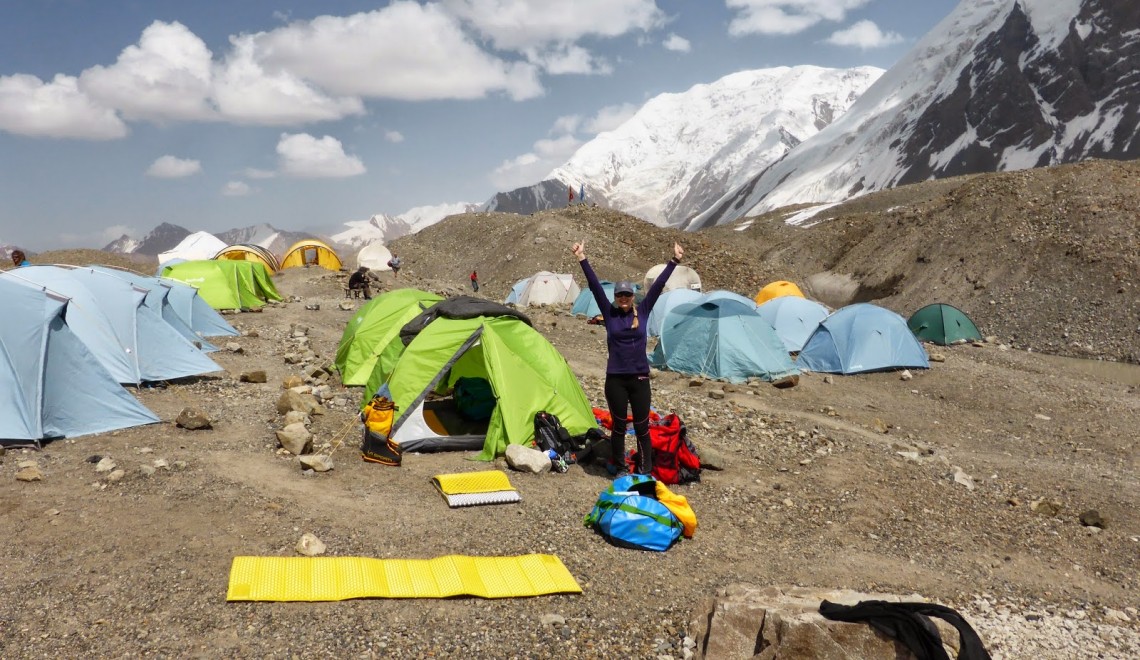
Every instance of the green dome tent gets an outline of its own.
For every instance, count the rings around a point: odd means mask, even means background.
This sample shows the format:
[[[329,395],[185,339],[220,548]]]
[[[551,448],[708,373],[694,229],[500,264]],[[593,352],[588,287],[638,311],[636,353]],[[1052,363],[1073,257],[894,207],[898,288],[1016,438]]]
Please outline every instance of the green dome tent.
[[[555,414],[572,435],[582,434],[597,425],[589,401],[564,357],[538,332],[519,316],[477,316],[460,319],[437,315],[413,336],[404,332],[407,345],[387,380],[375,376],[368,381],[364,403],[386,382],[397,407],[397,417],[392,426],[391,438],[404,452],[483,448],[478,459],[487,461],[503,454],[509,444],[526,444],[533,438],[533,415],[541,410]],[[447,420],[424,404],[430,392],[445,392],[462,378],[480,378],[488,381],[496,403],[484,428],[443,429]],[[413,320],[405,328],[414,329],[419,325]],[[433,315],[435,308],[425,313],[425,319]]]
[[[943,303],[935,303],[924,307],[915,312],[907,321],[907,325],[919,340],[928,341],[941,345],[947,345],[959,341],[980,341],[982,337],[980,331],[971,319],[962,311],[951,305]]]
[[[364,305],[347,324],[337,349],[334,363],[341,376],[343,385],[366,385],[375,368],[380,370],[379,379],[386,379],[405,347],[399,340],[400,330],[405,324],[421,314],[426,308],[443,299],[439,295],[411,288],[404,288],[383,293]]]
[[[218,260],[198,260],[169,265],[161,269],[161,276],[185,283],[198,289],[199,296],[215,309],[254,309],[262,307],[266,302],[282,300],[263,264],[250,261]]]

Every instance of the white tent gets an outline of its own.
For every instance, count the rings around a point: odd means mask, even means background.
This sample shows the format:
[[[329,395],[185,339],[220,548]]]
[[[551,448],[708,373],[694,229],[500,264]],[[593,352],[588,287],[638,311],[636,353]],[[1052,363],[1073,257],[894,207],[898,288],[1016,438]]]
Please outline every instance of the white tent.
[[[700,278],[696,271],[686,266],[677,265],[663,288],[663,292],[679,289],[687,289],[701,291],[702,286]],[[644,280],[644,290],[648,290],[658,276],[665,268],[667,264],[660,264],[651,268],[646,274]]]
[[[188,235],[173,249],[159,254],[158,259],[160,267],[175,259],[190,261],[211,259],[227,246],[227,244],[208,232],[200,231]]]
[[[389,249],[378,240],[367,245],[360,250],[357,255],[357,262],[358,266],[363,266],[375,271],[384,271],[389,270],[388,261],[393,257]]]
[[[558,274],[546,271],[541,271],[519,283],[523,285],[519,291],[517,302],[518,306],[535,306],[545,304],[552,304],[573,303],[581,289],[570,274]]]

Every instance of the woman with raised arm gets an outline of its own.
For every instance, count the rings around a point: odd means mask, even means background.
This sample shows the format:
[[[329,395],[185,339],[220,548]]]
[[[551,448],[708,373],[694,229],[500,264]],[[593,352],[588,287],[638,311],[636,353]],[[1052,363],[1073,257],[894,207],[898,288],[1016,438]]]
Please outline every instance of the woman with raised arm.
[[[611,433],[611,457],[606,466],[608,472],[615,477],[628,473],[625,464],[625,421],[631,407],[638,448],[636,469],[638,473],[651,474],[653,465],[653,450],[649,432],[649,420],[651,405],[650,368],[647,356],[646,320],[670,276],[683,257],[683,249],[678,243],[674,244],[673,257],[653,283],[640,303],[634,303],[634,285],[626,279],[615,284],[613,301],[609,300],[585,255],[584,241],[572,245],[572,252],[578,260],[603,317],[607,337],[608,357],[604,392],[613,423]]]

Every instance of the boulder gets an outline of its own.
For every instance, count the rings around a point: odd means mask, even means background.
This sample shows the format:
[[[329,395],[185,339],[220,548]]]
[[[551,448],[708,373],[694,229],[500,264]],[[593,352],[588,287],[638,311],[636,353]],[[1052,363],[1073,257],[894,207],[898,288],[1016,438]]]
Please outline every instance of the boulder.
[[[283,379],[282,384],[283,389],[291,389],[298,386],[303,385],[303,381],[300,376],[294,375],[290,375]]]
[[[822,600],[851,605],[863,600],[908,601],[926,601],[922,597],[861,593],[849,590],[832,590],[802,587],[762,587],[738,584],[722,589],[695,611],[689,625],[698,658],[753,658],[757,660],[772,660],[776,658],[812,658],[816,660],[890,660],[914,658],[905,646],[879,633],[869,624],[831,621],[821,616],[817,611]],[[937,626],[950,657],[956,657],[959,642],[958,631],[939,619],[931,619]]]
[[[551,470],[551,458],[544,452],[520,445],[512,444],[507,446],[506,459],[508,464],[512,469],[535,474],[540,474]]]
[[[266,371],[262,370],[253,371],[242,373],[239,378],[240,382],[259,383],[267,383],[267,376]]]
[[[190,430],[205,430],[213,428],[209,416],[199,409],[187,407],[180,412],[175,421],[177,426]]]
[[[296,411],[311,415],[320,409],[320,405],[315,397],[307,393],[301,393],[291,390],[286,390],[279,398],[276,405],[277,410],[279,414],[283,415],[291,411]]]
[[[322,454],[307,454],[299,457],[299,461],[303,469],[311,469],[317,472],[325,472],[333,469],[333,464],[330,456]]]
[[[302,422],[288,425],[280,430],[276,431],[276,437],[281,446],[293,454],[299,456],[305,454],[310,453],[312,448],[312,435]]]

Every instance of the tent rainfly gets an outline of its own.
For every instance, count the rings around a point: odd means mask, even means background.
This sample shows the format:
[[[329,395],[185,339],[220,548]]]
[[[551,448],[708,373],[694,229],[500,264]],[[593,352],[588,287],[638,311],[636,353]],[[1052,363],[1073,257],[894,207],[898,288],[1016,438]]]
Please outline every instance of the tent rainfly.
[[[386,380],[405,347],[400,340],[400,330],[407,323],[418,316],[428,307],[442,300],[439,295],[411,288],[405,288],[382,293],[364,305],[348,322],[338,346],[334,362],[344,385],[365,385],[374,371],[378,370],[381,381]]]
[[[786,295],[770,299],[757,308],[759,315],[772,325],[790,353],[799,352],[808,338],[819,324],[829,313],[828,309],[820,303],[792,295]]]
[[[925,350],[912,333],[903,318],[894,312],[869,303],[860,303],[841,308],[823,320],[805,343],[798,357],[798,364],[801,368],[819,372],[850,374],[908,368],[929,368],[929,360]]]
[[[671,308],[662,325],[660,338],[651,356],[651,365],[686,374],[725,379],[735,383],[744,382],[753,377],[775,381],[798,373],[782,343],[771,326],[758,315],[751,301],[745,304],[728,296],[699,302],[685,303]]]
[[[522,306],[535,306],[545,304],[555,304],[574,303],[581,290],[571,274],[563,274],[541,271],[515,284],[507,301]],[[516,287],[518,292],[516,297],[515,293]]]
[[[196,288],[200,296],[214,309],[258,309],[268,301],[282,301],[264,265],[250,261],[216,260],[200,260],[183,262],[163,269],[162,277],[176,280]]]
[[[123,389],[71,329],[66,321],[68,298],[44,290],[26,286],[6,278],[0,278],[0,297],[20,313],[8,315],[0,327],[0,390],[5,394],[0,399],[0,445],[39,445],[42,440],[61,437],[74,437],[159,422],[158,418]]]
[[[271,275],[281,268],[277,259],[269,250],[259,245],[253,244],[235,244],[225,247],[212,257],[218,260],[223,259],[241,261],[251,261],[263,264]]]
[[[329,246],[323,242],[315,239],[306,239],[297,242],[290,247],[280,261],[281,269],[306,266],[319,266],[328,270],[337,271],[342,269],[342,261],[335,251]]]
[[[677,265],[672,274],[665,284],[663,292],[679,289],[688,289],[700,291],[702,287],[700,277],[694,269],[681,265]],[[643,287],[647,290],[666,267],[666,264],[659,264],[649,269],[644,277]]]
[[[759,306],[770,300],[784,296],[794,296],[802,298],[805,297],[800,289],[796,284],[786,281],[775,281],[766,285],[759,290],[754,298],[754,302]]]
[[[526,444],[533,438],[533,415],[543,409],[556,415],[571,434],[582,434],[596,425],[592,410],[579,382],[561,354],[517,311],[480,299],[462,296],[438,303],[402,327],[400,340],[407,345],[386,382],[398,410],[390,438],[404,451],[436,451],[448,449],[482,449],[478,459],[487,461],[503,454],[509,444]],[[489,420],[474,424],[440,405],[446,401],[428,401],[430,392],[446,393],[462,378],[486,379],[495,399]],[[384,382],[375,377],[368,382],[364,402],[368,401]]]
[[[907,322],[908,326],[918,339],[941,345],[947,345],[962,341],[979,341],[983,338],[976,325],[966,314],[954,306],[943,303],[935,303],[924,307],[915,312]]]
[[[72,299],[68,309],[68,323],[72,330],[120,384],[139,384],[149,381],[159,381],[219,371],[220,367],[162,318],[161,300],[152,296],[148,302],[149,289],[135,285],[113,274],[89,268],[68,268],[53,266],[31,266],[6,272],[4,276],[24,285],[42,289]]]

